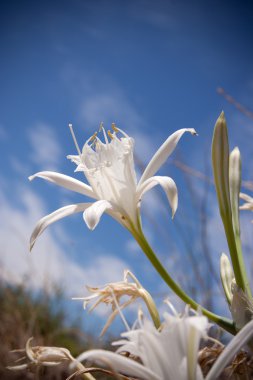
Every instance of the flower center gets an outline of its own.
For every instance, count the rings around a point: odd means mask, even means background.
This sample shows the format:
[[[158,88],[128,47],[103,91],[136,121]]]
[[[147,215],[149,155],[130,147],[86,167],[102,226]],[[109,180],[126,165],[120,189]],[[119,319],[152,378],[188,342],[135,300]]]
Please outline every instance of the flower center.
[[[128,219],[135,220],[136,216],[135,193],[136,195],[136,177],[134,169],[133,154],[133,140],[113,123],[110,130],[106,132],[101,122],[99,130],[90,137],[85,143],[81,152],[73,131],[72,125],[69,126],[79,157],[77,161],[80,168],[84,173],[85,176],[96,195],[98,199],[105,199],[118,207],[122,212],[122,220]],[[102,132],[102,139],[97,135]]]

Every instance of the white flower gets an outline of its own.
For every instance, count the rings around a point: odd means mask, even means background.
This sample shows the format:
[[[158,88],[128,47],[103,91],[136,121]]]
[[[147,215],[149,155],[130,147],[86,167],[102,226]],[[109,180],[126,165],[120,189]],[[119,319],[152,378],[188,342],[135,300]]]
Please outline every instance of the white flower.
[[[83,212],[84,219],[88,227],[92,230],[96,227],[103,213],[106,212],[116,219],[120,223],[132,232],[137,231],[140,227],[140,215],[139,208],[142,196],[146,192],[156,185],[161,185],[165,192],[172,209],[172,217],[175,214],[178,202],[177,189],[175,183],[170,177],[154,175],[167,159],[173,151],[182,135],[186,132],[196,135],[195,129],[181,129],[173,133],[162,145],[154,155],[147,166],[138,183],[137,183],[133,157],[133,152],[134,140],[127,135],[113,124],[113,134],[108,130],[108,135],[111,139],[110,143],[102,125],[100,129],[104,136],[104,143],[98,138],[97,133],[87,140],[81,152],[77,144],[71,125],[69,126],[77,148],[78,155],[67,157],[77,164],[77,171],[83,171],[87,180],[89,185],[68,176],[59,173],[46,171],[37,173],[30,177],[30,180],[39,177],[71,190],[77,192],[94,199],[94,203],[82,203],[66,206],[59,209],[41,219],[37,224],[32,234],[30,241],[30,247],[32,248],[37,238],[45,229],[50,224],[66,216],[79,212]]]
[[[122,334],[123,339],[113,344],[120,345],[120,348],[114,353],[103,350],[93,350],[85,352],[78,357],[76,361],[82,361],[87,359],[91,359],[102,365],[109,363],[112,368],[118,372],[126,374],[130,376],[151,380],[202,380],[203,376],[199,365],[197,361],[200,340],[207,337],[206,331],[209,326],[207,318],[199,315],[191,316],[187,312],[182,317],[165,314],[165,319],[163,324],[161,330],[157,330],[149,320],[145,319],[140,324],[140,328],[136,330],[132,330]],[[127,352],[141,359],[142,364],[119,354],[122,352]]]
[[[156,330],[151,322],[144,320],[139,329],[130,331],[122,334],[124,339],[115,343],[121,346],[116,353],[104,350],[90,350],[83,353],[76,358],[76,366],[80,361],[91,360],[102,366],[108,366],[119,373],[123,373],[127,375],[147,380],[203,380],[203,375],[200,367],[198,363],[198,358],[199,346],[201,338],[208,338],[206,332],[209,326],[208,322],[206,317],[198,315],[194,316],[190,316],[186,313],[182,318],[166,314],[164,323],[161,330]],[[231,361],[234,357],[236,353],[250,341],[252,348],[253,324],[253,319],[242,328],[224,349],[205,378],[205,380],[217,380],[224,369]],[[141,363],[120,354],[125,351],[130,352],[133,356],[141,358]],[[74,362],[71,366],[75,366]]]

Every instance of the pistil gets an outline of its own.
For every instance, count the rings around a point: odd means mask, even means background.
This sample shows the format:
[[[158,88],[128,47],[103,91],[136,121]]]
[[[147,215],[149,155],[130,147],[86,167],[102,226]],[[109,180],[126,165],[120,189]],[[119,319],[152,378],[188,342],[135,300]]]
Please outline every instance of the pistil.
[[[79,147],[74,133],[72,124],[69,124],[70,131],[74,142],[76,148],[79,156],[81,160],[81,151]]]

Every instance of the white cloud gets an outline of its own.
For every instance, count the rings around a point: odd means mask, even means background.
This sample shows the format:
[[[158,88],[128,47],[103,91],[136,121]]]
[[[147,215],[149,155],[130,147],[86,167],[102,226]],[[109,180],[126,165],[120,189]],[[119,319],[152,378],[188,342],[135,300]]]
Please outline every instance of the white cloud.
[[[173,9],[171,6],[168,10],[168,3],[164,3],[167,5],[166,6],[163,10],[161,6],[159,10],[156,3],[156,5],[154,8],[151,3],[148,8],[147,5],[146,1],[143,1],[143,6],[136,8],[135,6],[132,15],[132,16],[137,19],[137,20],[145,23],[152,27],[153,27],[164,30],[164,29],[168,29],[175,28],[176,24],[175,18],[172,14]]]
[[[67,67],[62,73],[63,80],[67,83],[68,88],[68,92],[74,92],[75,96],[78,88],[78,93],[86,93],[85,98],[82,99],[78,105],[77,112],[80,124],[85,126],[83,128],[91,134],[98,129],[102,121],[106,130],[110,129],[113,121],[129,135],[135,139],[137,156],[144,164],[150,159],[152,154],[155,153],[155,147],[159,147],[159,143],[155,129],[152,135],[147,133],[148,127],[145,119],[145,115],[137,110],[132,98],[130,99],[122,88],[110,77],[98,73],[88,72],[72,67]],[[85,134],[84,139],[90,137]]]
[[[43,123],[39,123],[28,131],[28,137],[32,148],[30,157],[33,163],[37,164],[41,169],[45,168],[48,170],[56,170],[62,157],[61,148],[59,142],[59,138],[55,134],[55,132],[53,128]]]
[[[112,122],[114,122],[124,129],[132,129],[139,128],[143,123],[142,119],[132,106],[123,95],[120,91],[115,90],[110,93],[103,93],[92,94],[86,99],[82,102],[81,108],[80,115],[85,124],[85,128],[93,130],[98,128],[100,121],[104,123],[106,129],[110,128]]]
[[[0,141],[5,141],[8,137],[8,135],[6,131],[6,127],[5,129],[4,126],[0,124]]]
[[[14,173],[21,175],[23,179],[24,178],[27,178],[27,182],[28,180],[28,176],[31,175],[31,168],[28,163],[23,160],[21,160],[14,156],[13,156],[11,157],[10,158],[10,164],[11,168],[16,172]]]
[[[0,195],[1,218],[0,221],[0,238],[1,242],[0,259],[0,277],[4,280],[13,283],[20,283],[24,281],[32,287],[36,289],[56,283],[63,287],[70,296],[77,296],[83,293],[85,284],[94,285],[101,285],[106,282],[117,281],[122,277],[123,270],[126,268],[126,264],[121,260],[112,256],[98,254],[94,256],[93,262],[88,262],[86,266],[82,267],[76,262],[64,251],[59,243],[61,232],[65,240],[68,233],[63,229],[58,229],[57,240],[49,228],[41,238],[31,254],[28,250],[28,240],[35,223],[41,216],[46,214],[45,205],[41,199],[31,191],[26,188],[19,186],[19,195],[20,207],[13,205],[6,195],[1,190]]]

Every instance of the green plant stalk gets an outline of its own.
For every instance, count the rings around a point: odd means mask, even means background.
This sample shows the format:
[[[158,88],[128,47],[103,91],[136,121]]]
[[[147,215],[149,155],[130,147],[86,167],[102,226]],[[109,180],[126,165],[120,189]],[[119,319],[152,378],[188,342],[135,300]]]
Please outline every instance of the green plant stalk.
[[[244,275],[245,287],[245,291],[248,297],[252,298],[251,290],[246,272],[243,256],[242,249],[240,233],[240,227],[239,204],[239,197],[241,186],[241,162],[240,151],[236,146],[230,154],[229,159],[229,181],[230,197],[232,218],[232,222],[237,252],[239,263],[241,270]]]
[[[159,314],[154,301],[150,294],[147,290],[143,288],[141,291],[142,297],[147,307],[154,324],[154,325],[158,330],[161,326],[161,323]]]
[[[134,237],[141,248],[153,266],[165,282],[174,292],[180,299],[191,306],[195,310],[201,310],[203,314],[207,316],[211,320],[227,331],[234,335],[236,334],[234,323],[230,320],[217,315],[204,308],[200,305],[184,292],[180,286],[174,281],[161,263],[147,241],[145,235],[143,234],[141,226],[137,230],[132,226],[131,232]]]
[[[214,130],[212,148],[212,153],[213,171],[216,190],[220,213],[222,219],[230,254],[235,277],[236,283],[246,294],[250,294],[250,290],[245,267],[241,250],[236,249],[240,247],[238,240],[240,237],[237,238],[237,244],[236,241],[233,225],[231,205],[230,200],[229,177],[229,150],[227,128],[224,114],[223,111],[217,120]]]
[[[141,284],[134,274],[128,270],[127,273],[128,276],[134,281],[137,286],[140,297],[141,296],[147,307],[154,324],[154,326],[158,329],[160,328],[161,324],[160,316],[155,303],[151,295]]]
[[[224,216],[221,214],[222,219],[227,240],[231,258],[232,264],[237,285],[248,295],[252,294],[249,287],[249,283],[248,281],[242,253],[241,246],[240,237],[235,237],[234,235],[233,226],[229,219],[230,218],[229,214]]]

